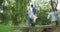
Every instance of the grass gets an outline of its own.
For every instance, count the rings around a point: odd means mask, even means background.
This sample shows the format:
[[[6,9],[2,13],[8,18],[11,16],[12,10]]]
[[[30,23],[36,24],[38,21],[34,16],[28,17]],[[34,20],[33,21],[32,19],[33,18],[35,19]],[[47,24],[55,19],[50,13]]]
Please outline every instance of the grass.
[[[0,25],[0,32],[25,32],[25,29],[24,31],[19,29],[13,29],[12,26],[13,26],[11,22],[11,20],[7,25],[1,24]],[[34,31],[36,30],[33,29],[29,30],[29,32],[36,32]],[[22,26],[22,25],[21,24],[21,26]],[[41,25],[40,24],[40,26],[41,26]]]
[[[10,25],[6,25],[0,24],[0,32],[22,32],[22,30],[14,30],[10,27],[13,27]]]

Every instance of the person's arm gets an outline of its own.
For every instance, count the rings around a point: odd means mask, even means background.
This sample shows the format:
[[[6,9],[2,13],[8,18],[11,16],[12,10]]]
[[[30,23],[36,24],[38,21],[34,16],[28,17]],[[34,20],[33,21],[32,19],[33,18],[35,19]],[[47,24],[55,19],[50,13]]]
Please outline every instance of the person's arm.
[[[58,17],[58,10],[57,12],[57,19]]]
[[[47,19],[50,19],[51,16],[50,12],[47,17]]]

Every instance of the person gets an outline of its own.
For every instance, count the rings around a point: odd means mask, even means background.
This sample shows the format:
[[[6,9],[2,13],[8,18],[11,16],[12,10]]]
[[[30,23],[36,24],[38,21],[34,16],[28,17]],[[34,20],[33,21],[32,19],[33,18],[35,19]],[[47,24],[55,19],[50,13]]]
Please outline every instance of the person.
[[[58,14],[57,10],[52,10],[54,11],[50,11],[50,13],[49,13],[47,18],[50,19],[51,19],[51,23],[56,23],[57,26],[58,24]]]
[[[35,26],[35,23],[33,22],[35,22],[37,18],[35,14],[36,14],[36,11],[35,6],[34,8],[32,4],[30,9],[29,10],[31,11],[28,12],[29,16],[28,18],[30,18],[29,21],[29,23],[32,25],[30,26]]]
[[[58,12],[56,8],[55,13],[55,17],[58,19],[54,22],[56,22],[56,25],[59,25],[58,20],[59,19],[58,16]]]
[[[28,25],[31,26],[32,20],[30,17],[31,11],[29,4],[28,7]]]
[[[31,16],[32,22],[32,26],[35,26],[35,22],[37,18],[36,13],[36,11],[35,6],[34,8],[32,4],[31,6],[31,10],[32,12]]]

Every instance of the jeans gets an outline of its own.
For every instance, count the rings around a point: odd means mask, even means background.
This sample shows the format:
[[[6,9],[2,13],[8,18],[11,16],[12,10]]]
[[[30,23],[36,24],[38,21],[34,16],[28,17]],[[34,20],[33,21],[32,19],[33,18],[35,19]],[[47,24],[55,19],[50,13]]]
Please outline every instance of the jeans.
[[[28,18],[28,24],[32,24],[32,20],[33,21],[29,16]]]

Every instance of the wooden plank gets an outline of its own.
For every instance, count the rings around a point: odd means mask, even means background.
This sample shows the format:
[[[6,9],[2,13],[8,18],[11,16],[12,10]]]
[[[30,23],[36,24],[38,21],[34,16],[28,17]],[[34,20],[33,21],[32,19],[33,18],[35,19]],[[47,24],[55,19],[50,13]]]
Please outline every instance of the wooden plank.
[[[23,26],[25,27],[15,26],[11,28],[15,29],[37,29],[48,28],[60,28],[60,26],[52,26],[46,25],[42,25],[40,26],[34,26],[36,27],[30,26]]]

